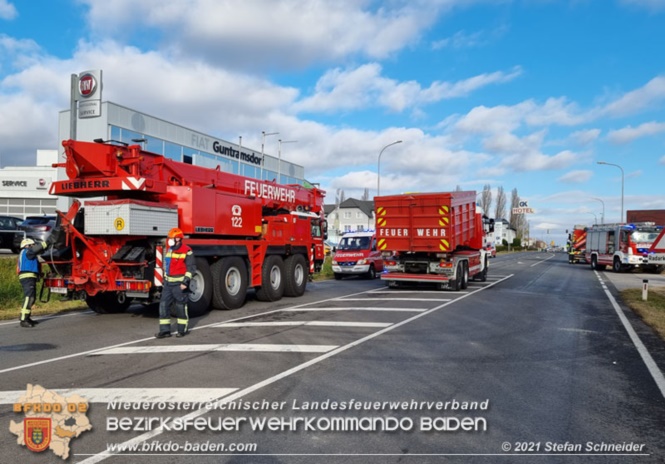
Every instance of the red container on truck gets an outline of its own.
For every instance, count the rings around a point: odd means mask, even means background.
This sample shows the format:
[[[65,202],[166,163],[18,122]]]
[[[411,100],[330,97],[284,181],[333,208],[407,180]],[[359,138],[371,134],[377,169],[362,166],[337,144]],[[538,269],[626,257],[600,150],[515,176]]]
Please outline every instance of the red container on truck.
[[[486,280],[488,269],[488,252],[483,248],[486,243],[485,233],[493,230],[493,224],[476,211],[476,191],[458,191],[454,192],[407,194],[375,197],[378,248],[383,252],[385,271],[381,276],[393,288],[402,283],[428,282],[437,284],[439,288],[457,290],[466,288],[470,278],[482,281]]]

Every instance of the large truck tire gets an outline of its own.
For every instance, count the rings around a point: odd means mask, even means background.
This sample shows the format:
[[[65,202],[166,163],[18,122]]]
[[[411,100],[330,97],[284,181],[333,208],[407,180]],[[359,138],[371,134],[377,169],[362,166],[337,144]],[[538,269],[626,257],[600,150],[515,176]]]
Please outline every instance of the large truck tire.
[[[592,270],[604,270],[606,267],[606,265],[602,265],[598,264],[597,257],[597,255],[593,255],[591,258],[590,266]]]
[[[116,292],[100,292],[93,296],[86,296],[86,302],[93,311],[100,314],[105,314],[120,313],[126,311],[132,302],[123,295],[121,295]]]
[[[217,309],[231,310],[240,308],[244,305],[247,293],[248,281],[247,267],[243,258],[239,257],[227,257],[219,260],[213,264],[211,268],[214,285],[213,302],[213,306]]]
[[[196,272],[192,277],[189,288],[188,317],[198,317],[204,314],[210,309],[213,291],[213,282],[209,264],[205,258],[195,258]]]
[[[375,280],[377,276],[376,273],[376,271],[373,264],[371,264],[368,271],[365,275],[364,277],[369,280]]]
[[[449,288],[454,291],[459,291],[461,286],[462,275],[463,271],[462,272],[463,265],[460,261],[457,265],[456,270],[456,277],[453,281],[449,281]]]
[[[462,265],[463,265],[462,280],[460,285],[461,289],[466,289],[468,288],[469,276],[468,262],[463,262]]]
[[[302,254],[296,254],[288,257],[284,262],[284,268],[286,280],[284,291],[284,295],[290,297],[300,297],[305,293],[309,272],[306,259]]]
[[[615,273],[620,273],[624,271],[625,269],[623,265],[618,257],[615,257],[613,261],[613,265],[612,268]]]
[[[256,289],[256,295],[258,300],[263,301],[277,301],[281,299],[284,293],[285,282],[284,275],[284,263],[280,255],[271,255],[266,257],[263,265],[262,274],[262,285]]]

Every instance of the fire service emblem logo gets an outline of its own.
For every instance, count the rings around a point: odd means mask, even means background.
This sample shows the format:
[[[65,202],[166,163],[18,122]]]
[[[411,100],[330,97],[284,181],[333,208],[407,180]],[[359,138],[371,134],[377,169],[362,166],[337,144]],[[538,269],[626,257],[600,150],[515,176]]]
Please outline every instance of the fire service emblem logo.
[[[24,418],[24,434],[26,447],[33,452],[41,452],[48,449],[51,439],[51,418]]]

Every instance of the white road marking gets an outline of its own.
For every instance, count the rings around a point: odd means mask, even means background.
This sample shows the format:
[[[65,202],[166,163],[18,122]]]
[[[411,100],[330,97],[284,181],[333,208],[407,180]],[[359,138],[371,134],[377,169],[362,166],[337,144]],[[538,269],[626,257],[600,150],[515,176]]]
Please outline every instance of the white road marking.
[[[113,402],[132,403],[148,403],[152,404],[162,402],[169,403],[202,403],[211,402],[239,390],[235,388],[77,388],[72,389],[49,389],[66,398],[75,394],[79,395],[91,403],[109,403]],[[4,405],[17,403],[21,397],[25,395],[27,391],[8,391],[0,393],[0,404]]]
[[[332,350],[338,347],[338,345],[309,345],[287,344],[196,344],[194,345],[176,345],[154,346],[119,347],[95,352],[93,356],[102,355],[129,354],[164,353],[193,352],[234,351],[269,352],[317,353],[324,353]]]
[[[330,327],[358,327],[362,328],[366,327],[375,328],[382,328],[390,325],[393,323],[365,322],[318,321],[275,321],[271,322],[252,322],[222,323],[218,324],[214,327],[262,327],[285,326],[307,326]]]
[[[31,368],[41,365],[64,360],[93,354],[98,351],[118,347],[131,345],[147,341],[154,340],[154,336],[140,339],[100,348],[98,348],[47,359],[3,369],[0,369],[0,374],[22,369]],[[240,317],[236,319],[232,319],[226,322],[234,322],[278,313],[283,311],[282,308],[252,315]],[[219,322],[209,324],[200,326],[190,329],[190,331],[194,331],[216,326]],[[334,300],[339,297],[321,300],[317,303],[322,303]],[[368,292],[357,292],[346,296],[360,295]],[[292,307],[299,308],[301,305]]]
[[[389,297],[387,298],[340,298],[336,301],[427,301],[431,302],[442,301],[450,301],[450,299],[445,299],[423,298],[399,298]]]
[[[659,368],[624,314],[622,310],[609,290],[605,285],[598,271],[594,270],[594,272],[600,282],[604,292],[610,301],[618,316],[646,366],[664,398],[665,398],[665,377]]]
[[[551,255],[546,258],[531,265],[530,267],[533,267],[553,258],[557,256],[555,255]],[[520,264],[522,264],[521,262]]]
[[[477,291],[463,296],[450,302],[447,302],[404,320],[360,339],[356,340],[308,361],[280,373],[253,385],[226,396],[217,400],[219,404],[224,404],[244,397],[264,387],[303,370],[311,366],[319,363],[331,357],[362,344],[377,337],[432,313],[460,300],[489,288],[501,282],[502,281],[498,281],[486,287],[481,288]],[[158,428],[133,438],[117,445],[121,448],[144,442],[163,433],[163,428]],[[92,456],[80,462],[80,464],[92,464],[100,462],[116,454],[105,451]],[[194,419],[210,412],[207,409],[203,408],[192,412],[182,417],[183,420]],[[501,280],[505,280],[514,276],[512,274]]]
[[[401,308],[379,307],[317,307],[313,308],[305,307],[298,307],[296,308],[289,308],[283,309],[280,311],[288,312],[321,311],[349,311],[353,310],[364,311],[377,311],[400,312],[423,312],[427,310],[427,308]]]

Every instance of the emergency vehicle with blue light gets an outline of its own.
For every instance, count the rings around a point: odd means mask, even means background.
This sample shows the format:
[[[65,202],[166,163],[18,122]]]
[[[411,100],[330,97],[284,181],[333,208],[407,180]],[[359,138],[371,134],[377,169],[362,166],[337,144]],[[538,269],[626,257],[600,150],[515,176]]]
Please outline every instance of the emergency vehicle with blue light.
[[[647,270],[654,270],[656,265],[649,262],[648,255],[654,242],[662,230],[662,226],[658,226],[651,222],[644,222],[640,223],[624,223],[593,225],[587,229],[586,244],[586,259],[592,270],[603,270],[609,265],[614,272],[624,272],[638,267]]]
[[[335,251],[332,261],[332,269],[336,280],[339,280],[345,276],[358,275],[362,276],[368,279],[375,279],[379,273],[383,272],[384,266],[384,262],[380,252],[377,248],[377,238],[375,232],[371,231],[361,231],[357,232],[349,232],[344,234]]]

